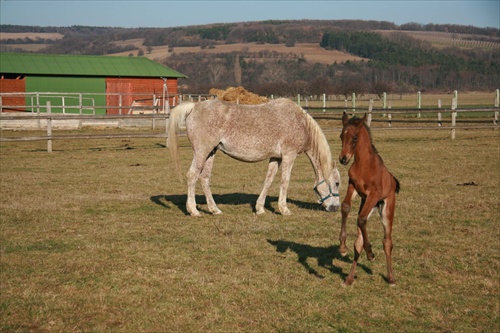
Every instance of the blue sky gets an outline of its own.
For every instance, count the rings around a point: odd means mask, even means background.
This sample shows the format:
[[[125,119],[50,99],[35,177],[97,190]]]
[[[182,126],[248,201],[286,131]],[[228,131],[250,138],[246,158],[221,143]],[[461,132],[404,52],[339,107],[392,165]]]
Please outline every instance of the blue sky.
[[[408,22],[444,24],[456,24],[500,28],[500,0],[427,1],[423,0],[379,1],[369,0],[331,1],[238,1],[193,1],[189,0],[177,1],[131,1],[121,0],[99,1],[54,1],[0,0],[0,24],[8,24],[42,26],[70,26],[74,25],[128,27],[170,27],[216,23],[224,23],[267,20],[272,19],[325,19],[329,20],[352,19],[387,21],[400,25]]]

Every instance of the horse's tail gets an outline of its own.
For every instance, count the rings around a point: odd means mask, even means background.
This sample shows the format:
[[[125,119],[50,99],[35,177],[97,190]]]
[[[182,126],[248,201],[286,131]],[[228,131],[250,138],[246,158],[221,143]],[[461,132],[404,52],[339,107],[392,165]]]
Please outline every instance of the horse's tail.
[[[395,192],[398,193],[399,193],[400,189],[400,183],[398,179],[396,177],[392,176],[394,179],[396,183],[396,185]]]
[[[195,105],[194,103],[190,102],[186,102],[181,104],[180,104],[171,110],[169,118],[169,128],[167,142],[171,155],[172,160],[174,164],[175,170],[179,180],[182,180],[182,177],[180,169],[180,163],[178,150],[177,134],[178,130],[185,125],[185,121],[187,116],[191,112]]]

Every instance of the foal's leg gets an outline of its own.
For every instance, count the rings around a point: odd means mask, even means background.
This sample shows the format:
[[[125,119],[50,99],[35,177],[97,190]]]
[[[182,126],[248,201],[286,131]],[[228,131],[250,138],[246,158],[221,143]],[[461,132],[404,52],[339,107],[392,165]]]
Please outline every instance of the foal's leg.
[[[296,153],[291,156],[286,156],[282,158],[282,174],[278,204],[279,209],[282,215],[291,215],[291,213],[287,206],[287,201],[286,203],[287,195],[287,190],[289,185],[290,177],[293,166],[296,157]]]
[[[276,159],[270,159],[267,172],[266,177],[264,184],[264,186],[257,200],[255,208],[257,214],[262,214],[266,211],[264,209],[265,201],[269,189],[278,170],[280,164],[280,160]]]
[[[367,221],[368,217],[371,213],[373,208],[375,205],[374,200],[369,197],[362,199],[360,210],[357,223],[358,227],[358,234],[354,244],[354,258],[349,275],[346,279],[345,284],[350,285],[354,280],[354,276],[358,261],[363,249],[367,252],[367,257],[370,261],[374,261],[374,257],[368,237],[366,226]]]
[[[346,195],[342,203],[341,207],[342,219],[341,230],[339,236],[340,244],[339,251],[342,256],[345,256],[347,253],[346,241],[347,235],[346,226],[348,215],[350,211],[352,201],[356,197],[357,193],[355,190],[353,185],[349,184]]]
[[[392,257],[391,257],[393,245],[392,242],[392,228],[394,215],[395,205],[395,193],[384,200],[383,208],[381,206],[380,216],[381,214],[381,219],[384,229],[384,235],[383,244],[387,262],[387,278],[390,285],[395,285],[396,282],[394,276],[392,268]]]
[[[212,153],[208,158],[205,163],[202,171],[200,176],[200,180],[201,186],[206,198],[207,202],[208,210],[213,214],[221,214],[222,212],[217,206],[213,198],[210,187],[211,172],[213,167],[215,153]]]
[[[368,219],[371,215],[374,210],[376,203],[377,205],[377,200],[369,196],[367,198],[363,199],[360,207],[360,211],[358,217],[358,226],[361,230],[363,235],[364,242],[363,246],[365,251],[366,251],[368,260],[373,261],[375,258],[374,253],[373,255],[371,244],[369,240],[367,231],[366,226]]]

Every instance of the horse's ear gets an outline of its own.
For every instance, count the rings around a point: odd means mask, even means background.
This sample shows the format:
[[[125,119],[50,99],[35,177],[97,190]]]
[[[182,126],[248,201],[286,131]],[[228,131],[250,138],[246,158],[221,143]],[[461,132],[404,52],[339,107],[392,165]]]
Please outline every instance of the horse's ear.
[[[347,114],[344,110],[343,114],[342,119],[343,126],[346,126],[348,122],[349,119]]]
[[[359,122],[358,126],[364,125],[366,123],[367,119],[367,115],[366,112]]]

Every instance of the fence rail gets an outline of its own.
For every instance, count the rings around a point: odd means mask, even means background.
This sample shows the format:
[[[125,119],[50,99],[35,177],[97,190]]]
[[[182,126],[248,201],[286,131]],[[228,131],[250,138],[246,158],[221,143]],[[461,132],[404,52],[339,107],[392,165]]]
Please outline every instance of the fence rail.
[[[13,115],[6,113],[0,113],[0,121],[17,120],[47,120],[47,135],[43,136],[21,137],[0,137],[0,142],[47,141],[47,150],[52,152],[52,140],[88,139],[150,138],[168,138],[168,113],[150,114],[124,115],[79,115],[57,114],[51,113],[51,105],[49,100],[45,106],[47,113],[39,113],[32,115]],[[318,120],[341,120],[341,112],[360,114],[366,113],[368,117],[368,125],[374,130],[451,130],[451,139],[455,138],[456,129],[499,129],[499,114],[500,108],[495,107],[491,108],[459,109],[454,108],[446,109],[373,109],[371,105],[367,108],[304,107],[312,117]],[[165,131],[161,133],[125,133],[103,134],[86,134],[52,135],[52,120],[119,120],[138,120],[151,119],[155,128],[155,121],[164,121]],[[481,113],[483,116],[476,119],[456,119],[460,113]],[[421,118],[422,114],[434,114],[437,119]],[[486,112],[492,114],[491,120],[483,119]],[[371,126],[371,122],[380,124],[387,123],[387,126]],[[392,118],[393,114],[407,116],[399,119]],[[443,119],[443,114],[449,114],[452,119]],[[393,126],[393,123],[411,125],[409,126]],[[323,128],[324,131],[333,131],[335,128]],[[422,124],[436,124],[436,126],[422,126]]]

